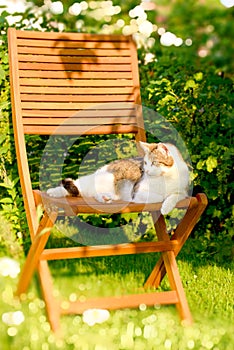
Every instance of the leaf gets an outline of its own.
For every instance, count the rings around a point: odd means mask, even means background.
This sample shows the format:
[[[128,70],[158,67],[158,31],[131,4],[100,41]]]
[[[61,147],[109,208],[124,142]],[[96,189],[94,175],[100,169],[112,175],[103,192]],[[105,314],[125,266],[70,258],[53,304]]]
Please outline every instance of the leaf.
[[[218,162],[217,164],[217,159],[213,156],[209,156],[207,160],[206,161],[207,170],[208,172],[212,172],[213,170],[213,169],[217,168]]]
[[[201,81],[203,78],[203,73],[201,72],[197,72],[199,73],[195,73],[193,76],[196,81]]]
[[[12,181],[12,185],[15,186],[19,181],[19,177],[17,177]]]
[[[2,63],[7,64],[8,62],[8,55],[6,54],[5,53],[2,57]]]
[[[186,91],[190,89],[190,88],[192,89],[196,89],[197,87],[197,85],[193,79],[189,79],[188,82],[187,80],[184,88],[184,91]]]
[[[176,98],[170,94],[166,94],[158,103],[163,106],[169,103],[174,103],[176,102]]]
[[[4,183],[0,183],[0,186],[8,189],[11,189],[13,187],[11,185]]]
[[[4,79],[5,79],[6,74],[5,73],[4,69],[0,66],[0,81]]]
[[[3,145],[0,149],[0,154],[2,155],[7,153],[10,148],[10,146],[6,145],[4,147]]]
[[[216,207],[213,212],[213,216],[216,217],[221,218],[222,215],[222,211],[217,209]]]
[[[2,144],[6,138],[6,136],[4,135],[0,135],[0,144]]]
[[[196,167],[199,171],[200,170],[202,169],[204,165],[204,161],[202,160],[201,160],[197,163]]]
[[[0,203],[7,204],[7,203],[10,204],[11,203],[12,205],[12,199],[10,198],[6,198],[8,197],[2,199],[1,198]]]

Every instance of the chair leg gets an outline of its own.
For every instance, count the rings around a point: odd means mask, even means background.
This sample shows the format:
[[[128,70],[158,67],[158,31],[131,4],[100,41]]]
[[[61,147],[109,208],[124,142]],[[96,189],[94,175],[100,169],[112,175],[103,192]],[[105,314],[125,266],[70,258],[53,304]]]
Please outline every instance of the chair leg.
[[[177,240],[178,244],[174,252],[176,258],[184,244],[188,238],[194,227],[207,206],[207,198],[205,194],[198,194],[194,200],[196,201],[196,206],[192,197],[190,204],[184,217],[177,227],[171,239],[172,240]],[[162,257],[162,255],[153,269],[150,275],[145,283],[145,288],[158,288],[160,284],[166,273],[165,265]],[[157,223],[154,219],[156,231],[160,229]],[[152,212],[153,220],[155,215]]]
[[[166,273],[163,256],[161,254],[161,256],[154,267],[144,285],[144,288],[148,289],[149,288],[158,288],[161,282],[161,281]],[[152,216],[155,228],[156,234],[158,234],[157,230],[162,231],[166,231],[166,225],[163,217],[158,214],[158,212],[152,212],[151,214]],[[164,234],[164,238],[166,234],[166,241],[168,241],[169,237],[167,233]]]
[[[170,251],[171,252],[163,252],[162,255],[165,267],[168,277],[171,289],[176,291],[179,300],[176,304],[177,309],[179,313],[180,317],[184,324],[189,325],[193,324],[192,323],[192,318],[186,297],[185,293],[180,276],[177,265],[174,252]]]
[[[32,243],[28,254],[19,280],[17,289],[16,294],[18,296],[27,291],[30,281],[36,268],[37,268],[40,256],[49,238],[51,229],[57,217],[57,213],[55,211],[49,215],[45,212],[43,216],[39,225],[37,233]]]
[[[179,312],[181,319],[188,325],[192,323],[192,318],[187,301],[186,297],[181,280],[176,261],[174,251],[167,251],[162,253],[161,258],[165,272],[167,273],[171,289],[177,292],[178,299],[178,303],[175,304]],[[170,241],[169,235],[168,235],[165,221],[163,216],[161,215],[155,223],[155,227],[157,235],[159,240]],[[155,218],[156,213],[152,213],[153,219]],[[159,273],[161,278],[160,272]]]
[[[52,277],[49,269],[48,262],[44,260],[40,260],[38,266],[38,274],[43,297],[45,304],[47,316],[53,332],[58,333],[60,329],[60,304],[55,298],[53,294],[53,290],[54,290]]]

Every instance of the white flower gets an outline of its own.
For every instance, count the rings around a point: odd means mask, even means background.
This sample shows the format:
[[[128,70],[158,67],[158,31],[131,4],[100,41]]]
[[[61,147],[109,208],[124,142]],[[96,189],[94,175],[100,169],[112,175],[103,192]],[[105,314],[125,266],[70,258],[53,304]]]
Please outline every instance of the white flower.
[[[146,36],[147,37],[148,37],[152,34],[153,30],[154,30],[153,25],[150,21],[146,20],[142,22],[139,26],[139,32]]]
[[[230,7],[234,6],[234,0],[220,0],[220,1],[222,4],[223,5],[228,8],[232,8]]]
[[[174,43],[175,46],[178,47],[182,45],[183,43],[183,42],[182,38],[177,37]]]
[[[108,320],[110,316],[110,314],[108,310],[98,309],[89,309],[83,312],[83,322],[91,326],[95,325],[96,323],[100,324]]]
[[[163,34],[162,35],[160,39],[160,43],[165,46],[171,46],[175,43],[176,39],[176,35],[170,32],[166,32]]]
[[[25,0],[2,0],[1,2],[1,6],[6,6],[6,7],[6,11],[11,14],[18,13],[24,13],[27,7],[27,2],[26,4]],[[0,10],[0,14],[4,9],[5,11],[5,8],[1,9]]]
[[[152,53],[146,53],[144,60],[144,64],[146,64],[150,63],[157,60],[156,59],[156,58],[154,54]]]
[[[63,5],[64,4],[60,1],[55,1],[57,2],[52,2],[50,6],[51,12],[56,15],[62,14],[64,10]]]
[[[177,46],[177,47],[182,45],[183,44],[183,40],[182,39],[178,37],[174,34],[168,31],[169,32],[164,32],[164,30],[163,28],[159,28],[158,32],[161,36],[160,41],[161,44],[165,46],[173,46],[171,45]]]
[[[10,15],[6,17],[7,23],[8,21],[9,26],[13,26],[15,23],[19,22],[22,18],[22,16],[21,15],[17,16]]]
[[[15,278],[20,272],[20,266],[18,262],[10,258],[6,257],[2,257],[1,259],[0,257],[0,274],[5,277],[6,276],[10,276],[11,278]]]
[[[147,17],[147,16],[142,6],[139,5],[137,6],[131,10],[130,10],[129,14],[131,18],[138,17],[146,19]]]
[[[11,312],[3,313],[2,316],[2,321],[6,324],[10,326],[19,325],[24,322],[25,318],[23,312],[21,311],[17,311],[15,312]]]
[[[70,14],[76,16],[78,16],[82,11],[82,7],[80,3],[74,3],[71,7],[70,5],[69,12]]]

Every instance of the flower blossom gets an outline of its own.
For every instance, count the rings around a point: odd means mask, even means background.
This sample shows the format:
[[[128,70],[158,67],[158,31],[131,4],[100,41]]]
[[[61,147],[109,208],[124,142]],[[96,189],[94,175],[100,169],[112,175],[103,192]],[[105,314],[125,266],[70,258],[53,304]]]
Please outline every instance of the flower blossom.
[[[10,258],[6,257],[2,257],[1,259],[0,257],[0,275],[5,276],[3,277],[9,276],[12,278],[16,278],[17,276],[20,272],[20,266],[18,262]]]
[[[90,326],[92,326],[98,323],[99,324],[100,324],[108,320],[110,316],[110,314],[108,310],[98,309],[87,309],[89,310],[85,310],[83,314],[83,322],[89,325]]]
[[[157,61],[156,56],[152,53],[149,52],[145,54],[144,60],[144,64],[147,64],[152,62]]]
[[[4,323],[10,326],[17,326],[24,322],[25,318],[23,312],[21,311],[14,311],[16,312],[11,312],[3,313],[2,315],[2,319],[3,323]]]

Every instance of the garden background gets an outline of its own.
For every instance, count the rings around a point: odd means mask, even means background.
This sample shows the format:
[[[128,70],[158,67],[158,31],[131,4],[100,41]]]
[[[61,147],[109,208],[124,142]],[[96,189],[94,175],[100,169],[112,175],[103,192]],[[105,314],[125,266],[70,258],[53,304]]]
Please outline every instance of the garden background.
[[[126,1],[53,1],[49,0],[19,1],[0,1],[0,42],[0,87],[1,91],[0,140],[0,289],[2,297],[0,303],[2,322],[0,326],[3,349],[97,349],[233,349],[234,296],[233,285],[233,239],[234,235],[233,220],[233,115],[233,0],[183,0]],[[176,128],[188,148],[193,168],[194,193],[204,192],[208,195],[209,205],[179,258],[179,264],[190,306],[195,317],[195,326],[183,330],[171,308],[163,308],[159,310],[124,310],[112,313],[106,323],[89,326],[81,316],[63,321],[63,328],[66,335],[63,339],[57,339],[51,333],[44,314],[44,305],[38,293],[36,281],[22,305],[11,297],[17,283],[18,265],[24,261],[24,250],[28,250],[28,235],[17,170],[12,129],[7,44],[7,27],[28,30],[134,34],[138,47],[142,100],[144,105],[163,116]],[[90,290],[100,282],[99,294],[103,293],[105,280],[114,286],[119,279],[133,281],[133,271],[127,267],[124,259],[93,259],[93,263],[73,264],[71,270],[67,264],[55,264],[54,271],[59,283],[70,285],[70,271],[86,271],[93,276],[86,280],[78,276],[79,291]],[[43,139],[29,140],[33,153],[31,164],[32,174],[36,186],[39,155],[44,144]],[[147,268],[154,262],[149,255],[142,257],[147,275]],[[140,262],[132,256],[129,261],[139,274]],[[153,129],[155,120],[149,120],[147,130]],[[138,275],[138,282],[141,283],[144,276]],[[73,293],[69,286],[68,293]],[[107,272],[108,265],[112,271]]]

